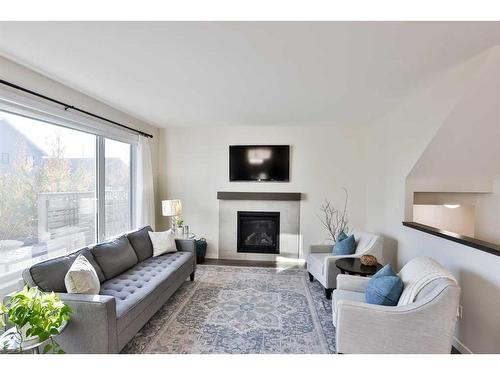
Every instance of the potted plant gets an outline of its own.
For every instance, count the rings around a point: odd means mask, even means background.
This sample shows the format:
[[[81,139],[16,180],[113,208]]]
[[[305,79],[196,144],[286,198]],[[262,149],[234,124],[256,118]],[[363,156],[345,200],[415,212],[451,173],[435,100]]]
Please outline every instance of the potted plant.
[[[5,304],[0,304],[0,314],[5,315],[9,323],[15,326],[3,334],[2,339],[10,339],[15,341],[15,346],[21,353],[25,347],[36,345],[43,348],[43,353],[51,352],[55,354],[65,353],[54,339],[64,328],[70,318],[71,310],[65,303],[60,300],[59,295],[52,293],[41,292],[37,287],[30,288],[26,285],[22,290],[12,295]],[[0,325],[3,325],[3,319],[0,319]]]
[[[175,222],[174,228],[175,226],[176,235],[181,236],[183,235],[183,229],[184,221],[181,216],[177,216],[176,218],[175,216]]]

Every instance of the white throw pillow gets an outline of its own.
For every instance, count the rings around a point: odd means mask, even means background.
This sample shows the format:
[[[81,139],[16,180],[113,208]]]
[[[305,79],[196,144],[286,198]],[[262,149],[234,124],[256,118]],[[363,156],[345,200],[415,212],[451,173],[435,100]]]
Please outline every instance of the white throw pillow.
[[[68,293],[87,294],[99,294],[100,288],[100,282],[95,270],[91,263],[83,255],[79,255],[75,260],[65,276],[65,285]]]
[[[165,253],[169,253],[176,252],[175,234],[171,229],[163,232],[148,232],[153,246],[153,257],[161,255]]]

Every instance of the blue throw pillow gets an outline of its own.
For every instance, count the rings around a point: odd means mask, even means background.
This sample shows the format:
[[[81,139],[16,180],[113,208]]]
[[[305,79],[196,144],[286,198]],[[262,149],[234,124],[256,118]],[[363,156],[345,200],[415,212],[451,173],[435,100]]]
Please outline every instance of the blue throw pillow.
[[[338,241],[342,241],[348,238],[347,234],[343,231],[338,235],[337,240]]]
[[[397,276],[397,275],[390,264],[387,264],[384,266],[377,272],[372,276],[372,279],[381,277],[386,276]]]
[[[380,275],[375,278],[376,274],[370,280],[365,291],[365,298],[367,303],[379,305],[396,306],[403,290],[404,285],[400,277],[396,275]],[[391,268],[386,268],[385,273],[394,272]],[[385,269],[384,268],[379,271],[379,272]]]
[[[351,255],[355,253],[356,248],[356,244],[355,240],[354,235],[349,235],[346,239],[338,241],[336,243],[333,249],[333,255]]]

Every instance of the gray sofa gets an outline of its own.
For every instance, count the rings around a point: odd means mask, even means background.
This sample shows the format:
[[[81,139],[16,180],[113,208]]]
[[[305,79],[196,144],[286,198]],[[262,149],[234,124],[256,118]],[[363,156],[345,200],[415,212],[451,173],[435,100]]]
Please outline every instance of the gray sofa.
[[[48,260],[34,265],[23,272],[23,280],[31,286],[38,286],[41,290],[58,292],[62,300],[72,308],[73,312],[70,322],[63,332],[58,336],[57,341],[67,353],[118,353],[183,283],[189,277],[193,282],[196,265],[195,246],[194,240],[176,240],[177,252],[152,257],[153,249],[148,233],[151,227],[145,227],[105,243],[82,249],[68,255]],[[65,275],[76,258],[80,254],[84,255],[95,268],[101,284],[100,295],[67,294],[64,282]]]

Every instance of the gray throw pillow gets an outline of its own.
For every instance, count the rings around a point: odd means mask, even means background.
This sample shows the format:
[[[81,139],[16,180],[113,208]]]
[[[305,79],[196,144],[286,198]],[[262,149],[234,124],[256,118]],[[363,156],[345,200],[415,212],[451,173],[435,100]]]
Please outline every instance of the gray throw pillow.
[[[127,238],[128,238],[132,246],[135,251],[139,261],[140,262],[152,257],[153,253],[153,246],[150,238],[147,232],[152,232],[152,229],[149,225],[143,228],[133,232],[127,234]]]
[[[99,244],[93,247],[92,252],[97,262],[101,268],[107,280],[108,280],[120,274],[129,269],[138,263],[138,258],[135,252],[126,236],[122,236],[105,243]]]

